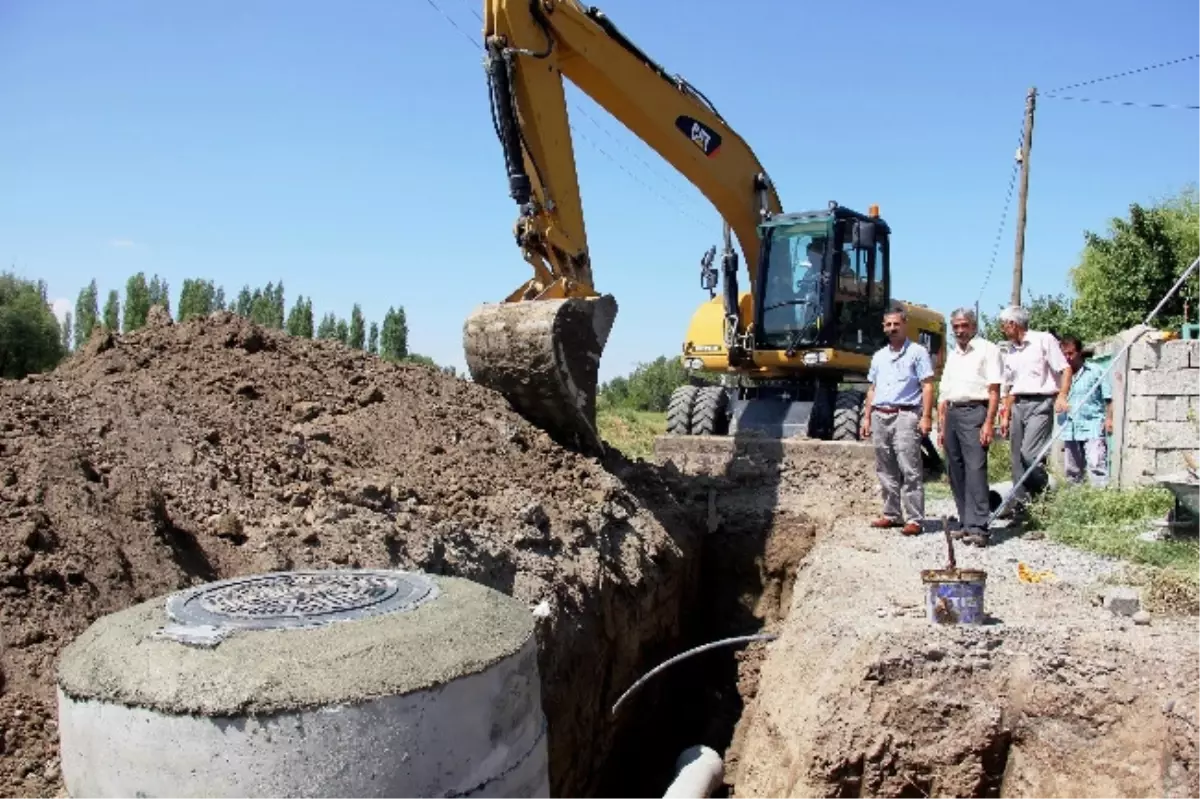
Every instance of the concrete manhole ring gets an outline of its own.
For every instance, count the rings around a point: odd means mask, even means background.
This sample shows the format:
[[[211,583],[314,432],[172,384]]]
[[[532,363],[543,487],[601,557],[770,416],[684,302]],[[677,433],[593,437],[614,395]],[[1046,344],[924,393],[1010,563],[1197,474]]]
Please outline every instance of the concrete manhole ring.
[[[411,610],[437,596],[437,587],[428,577],[415,573],[389,570],[365,570],[353,569],[280,572],[218,581],[173,594],[167,599],[166,610],[174,623],[190,627],[245,628],[269,629],[312,626]]]

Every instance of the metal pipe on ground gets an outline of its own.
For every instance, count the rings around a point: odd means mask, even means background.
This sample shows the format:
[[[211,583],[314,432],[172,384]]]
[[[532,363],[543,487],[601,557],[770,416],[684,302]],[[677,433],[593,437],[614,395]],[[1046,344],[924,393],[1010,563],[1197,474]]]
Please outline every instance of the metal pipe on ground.
[[[719,787],[723,779],[723,758],[714,750],[704,745],[697,745],[684,750],[676,761],[676,776],[664,795],[665,799],[679,797],[708,797]]]
[[[1066,430],[1065,426],[1060,426],[1058,432],[1053,435],[1034,459],[1033,463],[1015,483],[1012,488],[988,519],[989,527],[1006,510],[1011,500],[1029,476],[1042,462],[1057,439]],[[1162,308],[1183,284],[1200,262],[1200,258],[1196,258],[1187,268],[1172,287],[1145,319],[1142,324],[1146,329]],[[1116,354],[1083,399],[1090,398],[1091,394],[1098,390],[1109,373],[1145,331],[1143,330],[1130,338]]]

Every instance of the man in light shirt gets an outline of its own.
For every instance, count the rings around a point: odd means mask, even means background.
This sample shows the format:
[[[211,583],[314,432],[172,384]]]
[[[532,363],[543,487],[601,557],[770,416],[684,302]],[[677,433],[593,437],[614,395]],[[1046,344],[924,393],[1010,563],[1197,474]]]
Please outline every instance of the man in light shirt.
[[[1043,458],[1031,472],[1024,485],[1017,486],[1017,482],[1032,465],[1051,438],[1055,413],[1065,413],[1069,407],[1068,398],[1072,381],[1072,368],[1062,353],[1057,340],[1047,332],[1029,330],[1029,313],[1021,306],[1010,306],[1000,313],[1001,328],[1010,343],[1008,352],[1003,356],[1003,381],[1004,409],[1001,420],[1001,435],[1010,439],[1012,479],[1014,484],[1013,507],[1016,511],[1031,498],[1041,493],[1049,483]]]
[[[1080,339],[1067,334],[1060,339],[1060,348],[1072,370],[1073,377],[1070,395],[1072,410],[1069,417],[1063,421],[1064,470],[1067,481],[1074,484],[1083,483],[1085,474],[1093,487],[1104,487],[1108,482],[1107,435],[1111,434],[1113,421],[1111,380],[1102,367],[1090,360],[1085,360],[1084,347]],[[1095,385],[1104,376],[1099,388]]]
[[[873,355],[868,372],[869,387],[865,398],[860,437],[873,441],[877,475],[881,485],[884,506],[882,516],[871,523],[874,528],[902,527],[902,534],[912,536],[922,532],[924,517],[924,493],[922,451],[922,439],[929,434],[932,425],[934,369],[928,349],[907,337],[907,314],[903,307],[897,305],[884,315],[883,326],[888,344]]]
[[[960,528],[952,534],[976,546],[987,546],[989,533],[988,519],[990,514],[987,468],[988,448],[992,440],[1002,378],[1002,354],[995,344],[977,335],[977,320],[973,310],[959,307],[950,317],[955,342],[950,346],[939,387],[939,445],[945,450],[950,482],[958,513]]]

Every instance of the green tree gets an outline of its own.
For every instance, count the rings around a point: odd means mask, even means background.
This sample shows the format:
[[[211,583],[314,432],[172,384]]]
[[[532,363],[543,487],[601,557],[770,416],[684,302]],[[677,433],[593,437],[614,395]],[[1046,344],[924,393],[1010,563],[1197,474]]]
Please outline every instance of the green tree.
[[[1040,295],[1033,297],[1022,306],[1030,313],[1030,329],[1051,332],[1059,336],[1070,334],[1078,336],[1085,341],[1089,341],[1089,331],[1085,329],[1077,315],[1073,311],[1072,303],[1064,294]],[[997,343],[1004,340],[998,315],[981,314],[980,331],[982,336]]]
[[[64,352],[70,352],[72,341],[72,313],[65,313],[63,322],[61,326],[61,345]]]
[[[145,325],[151,303],[150,289],[143,271],[138,273],[129,278],[126,284],[123,320],[123,329],[126,334],[139,329]]]
[[[369,329],[367,349],[370,354],[378,355],[379,329],[378,324],[374,321],[370,323]]]
[[[196,316],[206,316],[215,310],[218,290],[211,280],[191,279],[185,279],[181,291],[178,308],[178,318],[180,322]]]
[[[349,327],[346,320],[338,318],[336,329],[335,338],[343,344],[348,344],[349,340]]]
[[[104,308],[103,315],[103,325],[110,331],[114,333],[120,332],[120,301],[118,291],[114,289],[109,291]]]
[[[0,378],[15,379],[34,373],[47,371],[57,365],[67,353],[63,343],[65,337],[44,294],[44,284],[22,279],[11,273],[0,274]]]
[[[75,348],[77,349],[91,337],[94,328],[99,320],[98,293],[96,281],[93,279],[88,286],[82,289],[77,299],[75,311]]]
[[[365,345],[365,327],[364,318],[359,304],[355,303],[352,308],[349,329],[349,337],[348,342],[351,347],[362,350]]]
[[[337,338],[337,331],[338,321],[335,315],[331,313],[326,313],[322,318],[317,330],[316,337],[319,339],[332,340]]]
[[[1200,250],[1200,214],[1196,187],[1192,184],[1176,195],[1148,206],[1131,204],[1127,218],[1112,218],[1106,236],[1086,231],[1084,248],[1078,265],[1072,269],[1070,277],[1077,298],[1073,310],[1078,315],[1080,327],[1093,339],[1113,334],[1140,323],[1167,293]],[[1200,292],[1200,276],[1193,275],[1174,297],[1164,305],[1154,323],[1160,329],[1177,329],[1184,321],[1184,302],[1195,310]]]
[[[214,310],[226,310],[226,299],[224,287],[223,286],[217,288],[214,298],[213,304]]]
[[[385,316],[381,329],[380,340],[381,356],[386,359],[398,361],[404,359],[408,354],[408,329],[404,309],[402,305],[398,310],[390,306]]]
[[[292,336],[308,338],[313,338],[313,320],[311,298],[306,299],[303,295],[299,295],[287,317],[286,330]]]
[[[270,326],[275,329],[283,329],[285,320],[285,305],[284,284],[280,280],[275,286],[271,299],[272,311],[270,319]]]
[[[157,305],[161,305],[169,315],[171,310],[171,306],[169,294],[169,283],[164,279],[160,279],[156,273],[150,281],[148,288],[150,306]]]
[[[234,306],[234,313],[245,318],[250,318],[253,305],[253,296],[248,285],[246,285],[240,290]]]

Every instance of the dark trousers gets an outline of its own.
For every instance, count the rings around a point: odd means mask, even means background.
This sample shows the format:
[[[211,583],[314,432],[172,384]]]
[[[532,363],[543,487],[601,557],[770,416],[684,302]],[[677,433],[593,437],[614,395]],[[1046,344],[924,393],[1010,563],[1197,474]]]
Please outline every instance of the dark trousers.
[[[980,432],[986,419],[987,404],[948,406],[946,416],[945,445],[948,474],[962,529],[969,533],[987,534],[990,511],[988,497],[989,487],[987,471],[987,451],[980,442]]]

